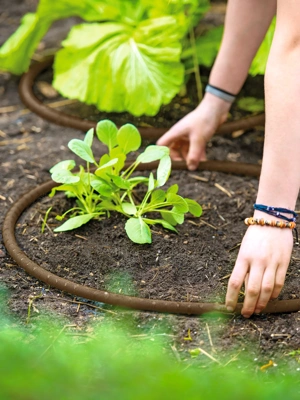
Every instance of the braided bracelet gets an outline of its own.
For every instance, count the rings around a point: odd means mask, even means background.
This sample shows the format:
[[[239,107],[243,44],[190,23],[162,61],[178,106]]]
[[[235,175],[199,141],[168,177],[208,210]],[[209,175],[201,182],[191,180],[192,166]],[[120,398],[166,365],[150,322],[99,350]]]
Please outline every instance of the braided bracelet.
[[[260,211],[287,221],[292,222],[296,222],[297,214],[295,211],[289,209],[278,207],[267,206],[262,204],[258,204],[256,202],[253,206],[254,210],[258,210]],[[291,218],[287,217],[281,213],[290,214],[293,216]]]

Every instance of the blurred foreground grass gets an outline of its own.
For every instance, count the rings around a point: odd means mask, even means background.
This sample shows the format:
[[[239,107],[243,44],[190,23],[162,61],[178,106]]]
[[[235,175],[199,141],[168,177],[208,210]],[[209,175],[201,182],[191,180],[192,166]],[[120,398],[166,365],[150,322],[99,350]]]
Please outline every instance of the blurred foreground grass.
[[[120,399],[124,400],[181,399],[220,399],[224,400],[249,399],[264,399],[281,400],[285,398],[291,400],[300,398],[299,379],[300,371],[296,368],[294,373],[272,367],[260,369],[244,355],[233,356],[227,353],[224,357],[233,362],[219,364],[208,358],[209,363],[194,362],[199,352],[192,352],[190,359],[179,362],[170,350],[171,343],[168,335],[149,333],[144,340],[139,340],[132,326],[110,322],[105,319],[99,324],[89,326],[85,331],[78,331],[74,325],[44,317],[34,324],[25,327],[9,316],[5,307],[5,291],[1,290],[0,298],[0,400],[18,399],[27,400],[47,399],[68,400]]]

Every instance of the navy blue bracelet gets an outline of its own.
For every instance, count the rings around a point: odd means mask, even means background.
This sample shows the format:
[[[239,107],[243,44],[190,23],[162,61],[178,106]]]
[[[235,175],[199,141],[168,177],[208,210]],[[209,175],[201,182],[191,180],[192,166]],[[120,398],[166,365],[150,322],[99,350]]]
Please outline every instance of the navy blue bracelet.
[[[276,217],[291,222],[296,222],[297,214],[295,211],[288,209],[285,208],[268,206],[260,204],[255,203],[253,206],[254,210],[257,210]],[[283,213],[290,214],[294,216],[290,218],[283,215],[281,214]]]

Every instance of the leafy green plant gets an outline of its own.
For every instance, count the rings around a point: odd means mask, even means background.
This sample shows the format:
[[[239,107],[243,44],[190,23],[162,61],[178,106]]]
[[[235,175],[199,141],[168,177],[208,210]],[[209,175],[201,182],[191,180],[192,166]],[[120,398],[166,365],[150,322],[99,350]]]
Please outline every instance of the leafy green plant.
[[[209,8],[210,0],[62,0],[58,1],[40,0],[36,12],[25,15],[19,28],[0,48],[0,69],[17,74],[25,72],[28,68],[32,57],[39,43],[54,21],[73,16],[78,16],[87,22],[73,26],[66,39],[62,41],[62,48],[55,54],[53,87],[66,98],[77,99],[87,104],[95,104],[99,110],[119,112],[127,111],[136,116],[145,115],[156,115],[161,106],[169,103],[182,89],[191,73],[195,73],[199,102],[202,96],[202,88],[198,65],[211,66],[217,54],[223,33],[223,27],[216,27],[195,38],[193,30]],[[273,35],[274,21],[250,68],[250,74],[255,75],[264,73],[269,50]]]
[[[99,140],[108,147],[108,153],[102,155],[98,161],[91,150],[94,136],[94,129],[89,130],[86,134],[84,140],[74,139],[69,142],[68,146],[70,150],[86,162],[86,169],[81,164],[78,172],[72,172],[76,165],[74,160],[61,161],[50,169],[52,179],[61,185],[54,188],[49,196],[53,196],[58,191],[65,191],[68,197],[76,197],[76,205],[57,218],[62,219],[68,214],[72,217],[54,231],[56,232],[69,230],[77,228],[94,218],[99,219],[110,215],[110,212],[115,211],[122,214],[129,219],[124,226],[128,236],[134,243],[151,243],[151,233],[149,225],[160,224],[165,228],[176,232],[175,225],[184,223],[184,216],[188,211],[195,216],[200,216],[202,212],[201,206],[194,200],[181,197],[178,193],[178,185],[174,184],[165,191],[161,188],[167,181],[171,172],[171,161],[168,147],[153,145],[149,146],[128,166],[124,168],[128,153],[138,150],[141,144],[141,137],[136,127],[130,124],[123,125],[119,130],[114,123],[108,120],[98,122],[96,129],[96,134]],[[131,176],[141,163],[148,163],[159,160],[155,178],[151,171],[149,177],[139,176]],[[134,191],[138,185],[144,186],[146,192],[141,202],[135,198]],[[160,214],[160,218],[151,217],[153,212]],[[91,171],[91,165],[95,168],[94,172]]]
[[[18,74],[27,70],[32,56],[39,42],[55,20],[77,15],[88,22],[74,26],[67,37],[62,43],[62,47],[55,56],[53,86],[65,97],[77,99],[89,104],[94,104],[102,111],[127,111],[137,116],[144,114],[155,115],[162,104],[168,104],[179,91],[184,82],[184,64],[181,60],[182,46],[190,31],[209,8],[209,0],[71,0],[63,0],[56,2],[49,0],[40,0],[36,13],[25,14],[19,29],[7,41],[0,50],[0,68]]]

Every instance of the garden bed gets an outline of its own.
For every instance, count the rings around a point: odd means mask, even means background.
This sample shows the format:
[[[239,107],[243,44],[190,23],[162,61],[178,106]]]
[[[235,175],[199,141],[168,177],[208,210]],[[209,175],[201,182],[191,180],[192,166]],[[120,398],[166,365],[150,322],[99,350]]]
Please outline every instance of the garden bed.
[[[46,196],[29,208],[17,225],[18,239],[25,252],[40,264],[60,275],[90,286],[135,294],[148,298],[160,298],[179,301],[223,301],[229,273],[232,269],[241,239],[245,231],[243,218],[251,215],[257,188],[257,179],[236,176],[213,172],[174,172],[171,179],[180,186],[180,193],[199,201],[203,205],[204,213],[200,219],[190,218],[180,227],[178,235],[154,227],[153,244],[140,246],[130,243],[123,230],[124,221],[114,218],[100,222],[94,221],[77,231],[55,235],[47,229],[44,234],[40,233],[41,221],[47,208],[53,203]],[[76,130],[55,126],[24,110],[18,98],[17,89],[18,80],[3,73],[0,77],[0,89],[5,94],[1,99],[0,107],[16,106],[0,115],[0,158],[1,162],[0,187],[0,222],[2,223],[6,212],[21,194],[49,179],[49,168],[59,161],[71,157],[67,146],[68,140],[83,135]],[[212,342],[217,351],[247,348],[260,363],[272,358],[279,362],[287,362],[289,352],[300,348],[299,313],[254,316],[249,320],[233,315],[226,317],[220,315],[202,318],[129,311],[133,321],[142,331],[154,327],[173,334],[173,343],[179,354],[185,355],[186,350],[201,343],[203,348],[210,349]],[[27,317],[29,302],[35,298],[31,311],[31,322],[39,315],[34,310],[62,316],[83,329],[90,320],[105,318],[123,318],[129,312],[74,297],[53,289],[29,276],[8,256],[1,240],[0,249],[0,268],[1,280],[9,289],[11,296],[9,302],[10,310],[25,322]],[[212,159],[260,163],[262,155],[263,135],[262,129],[245,133],[234,139],[230,136],[214,137],[208,148],[208,157]],[[299,249],[295,246],[285,286],[280,298],[289,299],[299,297]],[[247,81],[244,91],[252,96],[257,91],[259,97],[262,93],[262,79]],[[63,210],[66,200],[57,197],[53,212]],[[170,117],[159,115],[161,126],[171,125]],[[172,112],[181,107],[176,98]],[[51,214],[49,222],[50,229],[56,222]],[[184,340],[189,329],[193,341]],[[77,102],[76,115],[80,114],[81,107]],[[104,151],[100,144],[97,149],[99,154]],[[106,117],[97,114],[98,119]],[[125,123],[114,119],[115,123]],[[183,115],[178,113],[176,119]]]

